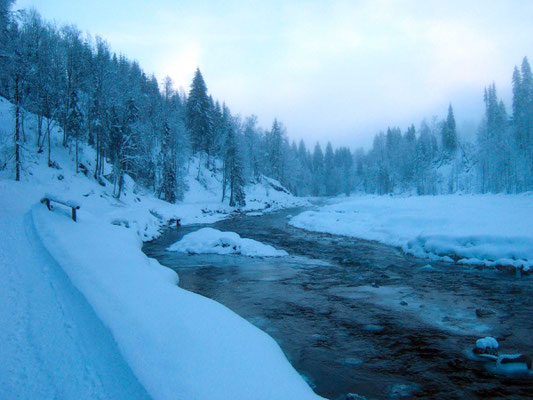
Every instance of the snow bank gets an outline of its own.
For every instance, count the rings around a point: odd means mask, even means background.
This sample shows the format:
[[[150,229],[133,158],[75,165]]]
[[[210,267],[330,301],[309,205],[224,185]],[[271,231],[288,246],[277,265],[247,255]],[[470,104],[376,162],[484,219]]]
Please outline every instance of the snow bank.
[[[522,354],[503,354],[497,357],[496,363],[490,363],[485,366],[492,373],[503,375],[505,376],[530,378],[533,374],[533,370],[531,367],[531,358]]]
[[[476,348],[481,349],[497,349],[499,348],[499,344],[495,338],[491,337],[487,337],[479,339],[476,342]]]
[[[247,211],[262,210],[273,211],[287,208],[309,206],[310,204],[308,200],[304,198],[299,198],[292,195],[286,188],[282,186],[280,182],[274,179],[264,176],[262,176],[254,182],[252,182],[245,187],[246,205],[242,210]]]
[[[118,349],[114,338],[95,313],[93,308],[76,288],[63,270],[42,246],[29,211],[33,203],[47,209],[38,203],[38,194],[31,185],[0,180],[0,299],[0,399],[73,399],[82,400],[105,399],[150,399],[149,395],[141,385]],[[69,211],[65,209],[61,216],[67,220]]]
[[[188,234],[179,241],[170,246],[167,250],[172,251],[183,252],[191,254],[207,253],[222,254],[237,254],[252,257],[273,257],[288,256],[287,252],[283,250],[278,250],[273,247],[251,239],[241,238],[236,232],[224,232],[211,228],[203,228],[199,230]]]
[[[526,195],[456,195],[411,197],[363,196],[353,197],[338,203],[322,207],[315,211],[305,212],[291,219],[289,223],[303,229],[378,241],[390,245],[400,247],[406,252],[421,257],[437,260],[453,261],[451,257],[461,263],[492,266],[501,265],[521,267],[528,271],[533,265],[533,196]]]
[[[288,398],[309,399],[317,397],[293,368],[273,339],[219,303],[176,287],[177,277],[173,271],[146,257],[140,250],[141,243],[132,231],[112,225],[105,225],[81,214],[78,224],[58,213],[48,212],[44,206],[36,205],[32,210],[33,220],[45,246],[64,269],[74,284],[85,296],[105,325],[109,327],[124,357],[144,387],[156,399],[188,398],[193,399],[277,399]]]

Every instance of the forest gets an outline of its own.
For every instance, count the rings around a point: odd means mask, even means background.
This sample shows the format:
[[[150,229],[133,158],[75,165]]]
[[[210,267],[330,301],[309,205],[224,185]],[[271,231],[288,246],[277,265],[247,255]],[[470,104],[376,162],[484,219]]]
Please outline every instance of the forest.
[[[210,94],[201,72],[197,68],[188,93],[176,90],[169,76],[161,80],[145,72],[137,62],[113,51],[103,38],[85,35],[75,26],[59,26],[43,20],[37,11],[11,11],[12,1],[3,0],[0,4],[1,43],[0,64],[0,94],[14,104],[15,129],[10,142],[0,144],[0,169],[12,168],[17,181],[24,167],[26,155],[25,112],[35,113],[38,119],[37,145],[40,152],[47,152],[48,167],[55,167],[53,148],[50,144],[50,133],[54,123],[61,127],[63,147],[72,146],[75,152],[76,169],[88,172],[98,181],[104,176],[113,182],[115,197],[120,198],[125,174],[154,191],[158,197],[172,203],[181,200],[187,188],[183,178],[191,157],[198,157],[207,168],[222,175],[222,200],[228,199],[230,206],[245,205],[244,186],[265,176],[276,179],[297,196],[332,196],[357,192],[380,194],[403,193],[426,195],[457,193],[518,193],[533,190],[533,77],[527,57],[512,72],[512,104],[509,109],[498,96],[495,84],[489,84],[481,95],[485,105],[485,113],[473,142],[465,140],[457,130],[453,108],[450,103],[447,116],[425,120],[402,131],[399,127],[389,127],[375,135],[373,145],[369,150],[325,145],[291,141],[282,121],[274,120],[269,128],[260,127],[256,116],[241,116]],[[81,142],[95,148],[96,156],[91,172],[77,160]]]

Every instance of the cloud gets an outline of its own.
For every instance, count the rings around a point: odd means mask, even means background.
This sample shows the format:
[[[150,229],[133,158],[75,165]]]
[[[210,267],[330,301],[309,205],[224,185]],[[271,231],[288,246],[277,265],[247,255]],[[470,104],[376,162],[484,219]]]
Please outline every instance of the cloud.
[[[155,72],[161,80],[166,74],[187,91],[196,66],[200,66],[213,97],[226,101],[234,113],[258,115],[261,124],[268,128],[273,118],[278,117],[284,122],[291,137],[325,141],[330,139],[337,144],[369,144],[374,133],[391,125],[406,126],[433,115],[444,116],[448,103],[453,102],[458,119],[478,120],[482,111],[482,88],[495,80],[500,93],[509,104],[511,68],[533,49],[533,2],[527,0],[477,1],[354,0],[314,1],[279,0],[242,2],[235,0],[202,2],[163,0],[150,4],[137,0],[118,0],[113,2],[111,13],[106,11],[108,1],[94,0],[90,3],[74,5],[70,0],[18,0],[25,5],[33,4],[47,16],[75,23],[107,38],[114,49],[138,61],[147,72]]]

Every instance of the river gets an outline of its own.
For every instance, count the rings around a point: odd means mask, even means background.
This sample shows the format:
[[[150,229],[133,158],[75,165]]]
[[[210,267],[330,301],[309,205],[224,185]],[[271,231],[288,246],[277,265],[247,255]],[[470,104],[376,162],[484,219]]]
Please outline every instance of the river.
[[[469,359],[467,355],[477,339],[486,336],[496,336],[504,353],[532,352],[533,346],[533,290],[531,277],[518,278],[511,274],[448,263],[436,263],[403,254],[401,250],[372,242],[303,231],[287,225],[288,218],[304,209],[291,209],[259,216],[240,216],[208,225],[216,229],[237,232],[243,237],[254,239],[287,251],[291,256],[279,258],[250,258],[239,256],[189,255],[165,251],[167,247],[187,233],[197,230],[204,225],[187,226],[166,231],[159,239],[145,244],[142,251],[179,273],[181,287],[220,302],[272,336],[278,343],[292,364],[318,394],[331,399],[344,399],[347,393],[356,393],[371,399],[408,398],[455,399],[499,398],[518,399],[532,398],[533,380],[529,377],[508,377],[488,372],[483,364]]]

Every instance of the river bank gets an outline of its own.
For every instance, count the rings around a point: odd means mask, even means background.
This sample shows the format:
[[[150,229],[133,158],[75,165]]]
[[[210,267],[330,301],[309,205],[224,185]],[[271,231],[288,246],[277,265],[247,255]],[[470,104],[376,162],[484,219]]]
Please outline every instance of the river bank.
[[[464,353],[473,347],[477,338],[490,334],[498,337],[503,347],[512,352],[530,352],[532,347],[530,313],[533,295],[530,277],[520,279],[494,270],[480,270],[454,263],[432,262],[430,270],[427,260],[404,254],[400,249],[372,242],[303,231],[287,225],[287,220],[305,209],[293,209],[267,215],[252,217],[240,216],[209,225],[219,230],[236,232],[243,237],[254,239],[288,252],[291,256],[274,259],[213,255],[189,255],[165,251],[168,246],[204,225],[198,225],[169,230],[159,239],[143,246],[144,252],[180,274],[180,286],[218,301],[267,332],[277,341],[293,365],[310,383],[317,393],[328,398],[340,399],[348,393],[358,393],[368,398],[411,397],[444,399],[457,398],[482,398],[487,393],[519,399],[527,398],[531,380],[515,379],[490,374],[483,365],[468,359]],[[489,314],[481,317],[484,310]]]

